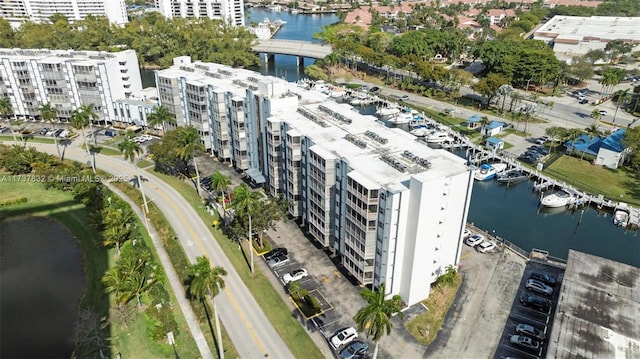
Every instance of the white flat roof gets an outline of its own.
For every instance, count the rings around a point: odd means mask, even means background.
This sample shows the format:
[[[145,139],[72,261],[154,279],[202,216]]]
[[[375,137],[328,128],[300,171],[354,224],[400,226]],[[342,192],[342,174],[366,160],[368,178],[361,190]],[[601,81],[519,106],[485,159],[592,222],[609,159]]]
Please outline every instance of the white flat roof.
[[[401,129],[389,128],[378,122],[376,117],[361,114],[348,104],[339,104],[327,95],[316,91],[303,89],[295,83],[243,69],[236,69],[218,64],[196,62],[186,65],[175,65],[170,68],[158,72],[160,77],[174,78],[185,77],[190,84],[196,81],[212,85],[217,88],[223,88],[245,99],[245,86],[253,86],[257,88],[259,83],[273,83],[283,86],[271,95],[273,99],[294,96],[298,97],[298,111],[294,112],[288,107],[273,111],[269,119],[285,122],[299,134],[310,138],[315,144],[334,156],[345,160],[363,176],[380,185],[389,188],[397,188],[397,184],[407,183],[412,176],[420,174],[418,178],[425,181],[445,176],[450,176],[469,171],[463,159],[445,150],[436,150],[416,141],[416,137]],[[406,151],[431,163],[430,169],[408,159],[402,154]],[[406,171],[402,172],[383,160],[383,156],[406,167]],[[360,141],[367,144],[365,148],[358,147],[353,141]],[[376,137],[386,139],[386,144],[372,137],[370,133],[375,133]],[[316,118],[315,122],[300,113],[305,112]]]
[[[571,39],[585,41],[606,41],[620,39],[640,42],[640,17],[616,17],[594,16],[590,17],[568,16],[559,16],[555,16],[537,30],[534,34],[534,38],[540,38]]]

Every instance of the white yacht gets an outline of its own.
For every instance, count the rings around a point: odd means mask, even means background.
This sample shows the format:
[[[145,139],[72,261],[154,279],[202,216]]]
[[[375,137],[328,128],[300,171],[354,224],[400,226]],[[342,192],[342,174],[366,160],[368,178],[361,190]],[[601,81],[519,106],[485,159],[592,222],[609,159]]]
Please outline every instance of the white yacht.
[[[503,171],[507,168],[507,164],[501,163],[494,163],[492,164],[482,164],[479,168],[474,171],[474,179],[478,181],[485,181],[493,178],[499,173]]]
[[[387,104],[384,106],[378,107],[375,114],[382,120],[388,120],[398,115],[401,111],[400,107],[396,105],[392,104]]]
[[[427,144],[428,143],[441,143],[447,141],[453,141],[453,139],[447,132],[441,131],[436,130],[429,133],[426,137]]]
[[[573,203],[576,201],[576,196],[568,191],[563,189],[564,190],[559,190],[555,192],[545,196],[541,200],[541,204],[546,207],[550,207],[554,208],[559,207],[563,207]]]

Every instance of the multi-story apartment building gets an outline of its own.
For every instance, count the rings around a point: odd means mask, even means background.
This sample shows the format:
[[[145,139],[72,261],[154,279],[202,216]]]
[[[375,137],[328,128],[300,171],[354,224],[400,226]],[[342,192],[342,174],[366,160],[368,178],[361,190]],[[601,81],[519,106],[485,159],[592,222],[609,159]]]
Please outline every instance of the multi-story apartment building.
[[[18,118],[26,119],[39,117],[39,108],[42,104],[51,103],[57,110],[58,119],[67,120],[72,111],[82,105],[93,104],[96,112],[100,116],[100,120],[109,123],[114,119],[114,111],[113,102],[139,93],[142,89],[139,67],[135,51],[129,50],[114,53],[91,51],[79,51],[36,49],[0,49],[0,97],[9,97],[14,113]]]
[[[83,19],[89,15],[96,16],[106,16],[112,24],[123,25],[128,22],[125,0],[7,0],[5,1],[0,1],[0,17],[7,19],[12,26],[18,26],[22,23],[28,21],[32,21],[40,23],[49,21],[49,17],[56,13],[64,15],[71,22]]]
[[[464,160],[446,151],[432,149],[416,141],[415,137],[402,130],[388,128],[377,122],[375,117],[362,115],[348,105],[335,102],[326,95],[283,80],[217,64],[190,62],[189,57],[175,59],[176,66],[156,74],[160,103],[175,111],[180,124],[193,124],[203,131],[203,141],[211,152],[220,159],[230,161],[273,195],[283,196],[289,200],[289,214],[300,219],[314,240],[340,256],[342,265],[358,282],[375,286],[385,283],[389,295],[399,294],[409,306],[429,296],[430,285],[451,265],[455,267],[459,262],[462,243],[461,237],[467,217],[473,178]],[[198,122],[205,117],[192,117],[193,108],[208,114],[208,128]],[[206,94],[206,101],[201,101],[200,94]]]
[[[165,17],[170,18],[180,17],[183,18],[207,18],[219,20],[223,20],[234,26],[244,26],[244,4],[243,0],[155,0],[156,7]]]

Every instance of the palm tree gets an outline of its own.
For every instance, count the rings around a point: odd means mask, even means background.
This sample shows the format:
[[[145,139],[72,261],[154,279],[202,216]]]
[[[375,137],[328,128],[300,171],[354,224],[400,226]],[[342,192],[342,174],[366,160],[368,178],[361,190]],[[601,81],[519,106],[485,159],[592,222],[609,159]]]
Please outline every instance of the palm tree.
[[[55,121],[57,117],[57,112],[50,102],[48,102],[40,106],[39,110],[42,120],[49,122],[53,126]],[[57,140],[57,136],[53,136],[57,151],[58,156],[61,160],[61,155],[59,145]]]
[[[373,359],[377,359],[379,341],[384,334],[389,335],[392,328],[392,324],[391,319],[392,315],[399,314],[402,319],[402,299],[399,295],[395,295],[390,299],[385,300],[385,285],[383,282],[376,291],[365,288],[360,293],[361,296],[368,304],[357,312],[354,318],[359,331],[365,331],[367,336],[372,339],[376,343],[373,356]]]
[[[105,292],[109,294],[113,293],[115,297],[115,301],[118,306],[126,305],[132,298],[133,294],[129,287],[129,283],[127,283],[127,275],[124,274],[119,266],[115,266],[107,270],[101,280],[105,287]]]
[[[254,270],[252,238],[253,237],[251,219],[253,214],[257,213],[259,210],[259,206],[261,195],[257,192],[251,191],[247,185],[244,183],[234,189],[234,196],[233,205],[236,211],[240,215],[246,215],[248,218],[248,224],[249,226],[248,231],[251,273],[253,274]]]
[[[566,137],[568,130],[565,128],[557,126],[552,126],[554,127],[550,127],[545,130],[545,134],[549,136],[551,138],[551,142],[550,146],[553,150],[553,147],[556,142],[556,141],[560,140],[565,137]]]
[[[13,114],[13,109],[9,97],[3,97],[1,98],[0,99],[0,115],[8,121],[9,121],[9,117]],[[17,139],[15,133],[12,126],[9,126],[13,137],[14,142],[17,142]]]
[[[134,164],[136,176],[139,188],[143,198],[145,213],[149,212],[147,201],[143,190],[143,186],[141,178],[137,165],[137,161],[136,156],[142,153],[142,149],[140,147],[138,143],[132,141],[128,134],[123,141],[118,145],[119,150],[123,153],[124,159],[129,161]]]
[[[592,111],[591,116],[591,117],[595,119],[596,124],[599,123],[600,118],[601,120],[602,114],[599,112],[601,111],[597,108],[596,108]]]
[[[199,173],[196,160],[196,156],[198,152],[204,152],[205,148],[201,141],[201,137],[197,130],[191,126],[186,127],[182,127],[179,129],[176,153],[181,160],[187,161],[192,158],[196,175],[196,189],[198,196],[200,196],[199,185],[200,181],[199,177]]]
[[[100,118],[98,114],[95,111],[95,107],[93,103],[90,104],[81,106],[80,109],[83,115],[86,119],[92,135],[95,144],[97,145],[97,138],[93,130],[92,124],[94,119],[95,120],[96,120]]]
[[[619,90],[614,93],[613,99],[616,103],[616,107],[613,118],[612,124],[615,124],[615,122],[618,110],[621,104],[624,104],[631,96],[630,92],[629,94],[629,89],[624,89],[626,90]]]
[[[166,134],[166,127],[165,129],[166,124],[176,125],[176,120],[174,114],[168,111],[166,107],[162,106],[154,108],[153,112],[150,113],[147,117],[147,128],[154,128],[158,126],[162,126],[162,135]]]
[[[567,135],[567,138],[571,145],[570,150],[571,150],[570,153],[573,152],[575,143],[576,139],[582,135],[582,131],[579,129],[577,129],[573,128],[575,129],[570,129]]]
[[[83,140],[87,154],[91,160],[91,152],[87,143],[84,129],[88,126],[89,122],[88,118],[82,110],[79,108],[72,111],[70,119],[72,125],[75,129],[80,130],[82,134]],[[90,160],[93,172],[96,173],[96,170],[94,161]]]
[[[216,266],[212,268],[207,257],[201,256],[196,258],[196,263],[189,268],[190,275],[189,290],[190,294],[204,303],[208,295],[212,299],[213,306],[219,354],[219,358],[224,358],[223,345],[215,297],[219,294],[220,290],[225,288],[225,283],[223,277],[227,275],[226,269]]]
[[[227,213],[226,211],[225,193],[228,187],[232,184],[231,179],[223,174],[219,170],[211,176],[211,187],[218,193],[222,192],[222,198],[223,212]]]
[[[135,225],[135,220],[134,213],[126,207],[108,206],[103,211],[103,219],[102,223],[106,229],[102,232],[103,244],[106,246],[116,245],[117,255],[121,254],[120,249],[123,243],[127,241],[130,237]]]
[[[593,124],[591,125],[585,129],[586,134],[589,136],[589,145],[593,139],[602,135],[602,133],[598,127],[597,125]],[[581,157],[580,159],[582,160],[584,156],[585,152],[588,148],[588,144],[584,151],[582,151]]]

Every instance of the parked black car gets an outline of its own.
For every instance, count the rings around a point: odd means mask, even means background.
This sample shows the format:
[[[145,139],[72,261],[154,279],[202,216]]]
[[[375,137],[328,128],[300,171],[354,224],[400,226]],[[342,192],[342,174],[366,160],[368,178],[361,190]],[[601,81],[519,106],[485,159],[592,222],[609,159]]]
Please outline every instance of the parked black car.
[[[264,255],[264,260],[269,261],[275,257],[284,256],[288,255],[288,252],[286,248],[282,247],[277,247],[268,252]]]
[[[551,302],[541,297],[526,293],[520,297],[520,301],[522,305],[536,309],[541,311],[548,312],[551,307]]]
[[[538,280],[550,286],[555,286],[557,282],[555,277],[543,272],[532,272],[530,278]]]

